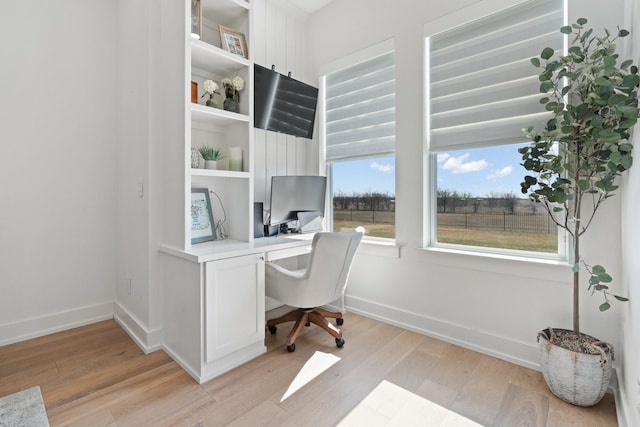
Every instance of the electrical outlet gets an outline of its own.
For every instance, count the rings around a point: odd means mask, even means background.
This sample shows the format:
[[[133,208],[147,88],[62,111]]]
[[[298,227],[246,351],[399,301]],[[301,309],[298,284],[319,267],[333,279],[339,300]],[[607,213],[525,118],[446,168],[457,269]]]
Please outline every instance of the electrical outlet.
[[[131,278],[127,278],[126,280],[127,288],[127,292],[130,297],[132,294],[132,280]]]

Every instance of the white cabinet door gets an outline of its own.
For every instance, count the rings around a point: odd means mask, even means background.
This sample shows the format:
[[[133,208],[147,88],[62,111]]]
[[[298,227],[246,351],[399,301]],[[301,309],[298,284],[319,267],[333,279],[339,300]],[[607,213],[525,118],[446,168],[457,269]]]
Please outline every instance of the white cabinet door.
[[[256,254],[215,261],[207,262],[205,266],[205,363],[209,363],[252,344],[264,341],[265,321],[264,254]]]

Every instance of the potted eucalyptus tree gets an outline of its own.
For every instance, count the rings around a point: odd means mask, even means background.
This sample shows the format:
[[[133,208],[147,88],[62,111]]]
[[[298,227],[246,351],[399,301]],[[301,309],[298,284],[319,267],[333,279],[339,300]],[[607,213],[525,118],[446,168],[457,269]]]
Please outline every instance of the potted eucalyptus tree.
[[[595,36],[592,29],[584,27],[588,20],[580,17],[574,25],[561,27],[560,31],[572,39],[566,56],[555,56],[553,48],[545,48],[539,56],[531,59],[532,64],[539,68],[540,92],[544,94],[540,101],[552,115],[543,129],[526,128],[524,133],[532,140],[529,145],[519,149],[527,174],[521,184],[522,192],[535,202],[540,203],[560,229],[565,231],[571,244],[571,259],[573,278],[573,330],[548,328],[537,334],[541,355],[541,369],[551,391],[561,399],[580,406],[592,406],[600,401],[607,389],[611,373],[612,346],[580,332],[579,311],[580,273],[585,271],[588,277],[588,289],[592,294],[597,293],[604,299],[598,308],[602,311],[608,310],[614,300],[627,301],[624,297],[616,295],[610,290],[611,277],[603,266],[591,262],[581,256],[580,240],[591,224],[599,207],[619,189],[615,179],[632,166],[632,146],[628,141],[631,130],[639,116],[637,87],[639,83],[638,68],[631,60],[620,60],[616,42],[630,33],[622,28],[612,35],[606,28],[604,36]]]

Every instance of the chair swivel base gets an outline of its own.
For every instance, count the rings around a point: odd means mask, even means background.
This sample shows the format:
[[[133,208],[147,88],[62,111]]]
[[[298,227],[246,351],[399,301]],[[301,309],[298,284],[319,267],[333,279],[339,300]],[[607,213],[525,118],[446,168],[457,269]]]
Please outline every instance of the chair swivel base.
[[[313,308],[305,309],[299,308],[288,313],[278,318],[268,320],[266,325],[271,334],[275,334],[277,330],[276,325],[286,322],[295,321],[294,325],[286,340],[286,345],[289,352],[295,351],[295,341],[302,330],[302,326],[307,326],[311,323],[318,325],[334,337],[337,347],[342,348],[345,342],[340,330],[327,320],[327,318],[335,318],[338,325],[343,325],[343,320],[341,312],[334,312],[320,308]]]

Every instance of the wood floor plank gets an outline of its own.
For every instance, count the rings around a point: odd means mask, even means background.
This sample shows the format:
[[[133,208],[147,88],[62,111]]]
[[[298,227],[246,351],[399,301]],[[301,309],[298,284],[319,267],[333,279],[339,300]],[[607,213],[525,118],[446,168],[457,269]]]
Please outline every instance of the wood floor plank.
[[[429,379],[425,379],[420,386],[415,392],[415,394],[445,408],[450,408],[457,397],[459,392],[450,388],[445,384],[437,383]]]
[[[338,349],[332,337],[318,327],[306,328],[298,339],[296,351],[288,354],[284,344],[289,327],[284,324],[275,336],[266,336],[267,353],[204,384],[199,385],[162,350],[145,356],[114,320],[94,324],[0,348],[0,397],[38,384],[41,388],[51,426],[100,426],[105,427],[144,426],[336,426],[349,414],[355,414],[384,381],[411,398],[412,405],[404,405],[395,416],[388,412],[394,407],[386,405],[384,414],[366,408],[360,412],[374,416],[366,425],[377,425],[385,419],[410,425],[420,418],[437,420],[440,426],[488,425],[503,426],[530,425],[616,427],[615,402],[610,394],[595,408],[578,408],[560,401],[549,392],[540,373],[362,316],[347,313],[343,329],[346,345]],[[317,351],[340,359],[283,401],[283,396],[297,375]]]
[[[424,378],[428,377],[434,367],[438,362],[438,358],[430,354],[421,351],[415,350],[399,361],[399,362],[385,377],[386,380],[408,391],[414,392],[423,385]]]
[[[499,413],[494,424],[495,427],[510,427],[517,426],[546,427],[549,408],[549,397],[519,387],[512,384],[509,384],[500,408]]]
[[[228,425],[231,427],[244,427],[248,426],[257,427],[278,427],[289,418],[289,414],[277,405],[270,401],[268,399],[241,416],[237,418]]]
[[[168,356],[162,352],[156,352],[143,357],[115,360],[97,370],[84,370],[74,371],[64,375],[60,375],[56,380],[47,382],[42,385],[42,393],[54,407],[76,400],[86,395],[91,394],[114,385],[131,377],[169,362]]]
[[[98,334],[105,331],[119,329],[119,325],[112,320],[106,320],[87,325],[70,329],[63,331],[11,344],[0,346],[0,361],[10,354],[20,351],[43,351],[49,345],[58,341],[69,341],[78,336],[82,336]]]
[[[343,418],[382,381],[387,373],[391,371],[400,360],[422,343],[422,336],[408,331],[401,331],[390,340],[379,346],[375,352],[371,352],[355,366],[342,374],[340,382],[334,382],[328,387],[324,386],[317,388],[315,382],[313,382],[280,405],[292,415],[291,421],[282,425],[295,425],[295,420],[303,419],[311,425],[335,425]],[[307,405],[313,399],[314,405]]]
[[[116,405],[109,406],[119,426],[140,426],[146,423],[150,425],[159,425],[168,418],[177,416],[181,418],[195,409],[212,404],[215,400],[186,374],[176,376],[169,381],[164,382],[122,400]]]
[[[74,422],[66,423],[64,424],[68,427],[114,427],[119,426],[110,411],[106,410],[107,409],[89,413],[80,417]]]
[[[462,388],[451,408],[454,412],[482,425],[492,425],[500,410],[500,406],[507,391],[512,369],[512,365],[507,362],[489,356],[483,355],[468,380]]]
[[[547,427],[596,427],[609,425],[611,419],[615,419],[616,416],[614,399],[612,394],[605,394],[602,401],[593,407],[585,408],[578,407],[562,401],[556,398],[550,399],[549,411]]]
[[[437,358],[437,362],[431,367],[430,379],[438,383],[447,384],[447,387],[460,391],[469,379],[472,373],[476,368],[482,356],[481,354],[464,348],[453,345],[449,345],[449,347],[443,352],[441,357]]]
[[[84,396],[78,399],[74,400],[62,405],[50,408],[46,398],[47,411],[52,425],[66,425],[80,420],[87,414],[104,410],[117,405],[122,401],[143,392],[159,383],[169,381],[176,376],[181,376],[185,374],[183,370],[173,362],[171,362],[150,370],[109,387]]]
[[[340,361],[334,365],[321,375],[299,390],[285,401],[281,403],[282,407],[289,412],[293,413],[302,409],[307,401],[321,394],[325,394],[340,384],[344,384],[345,378],[359,377],[371,362],[371,357],[379,355],[379,351],[371,352],[372,346],[382,349],[392,347],[401,334],[400,340],[411,340],[402,331],[388,324],[376,329],[366,328],[352,338],[349,346],[341,349],[336,349],[334,355],[340,357]],[[395,357],[391,363],[397,363],[399,358]],[[409,351],[404,348],[399,348],[403,353]],[[383,378],[381,373],[378,380]],[[359,383],[364,382],[360,379]]]

